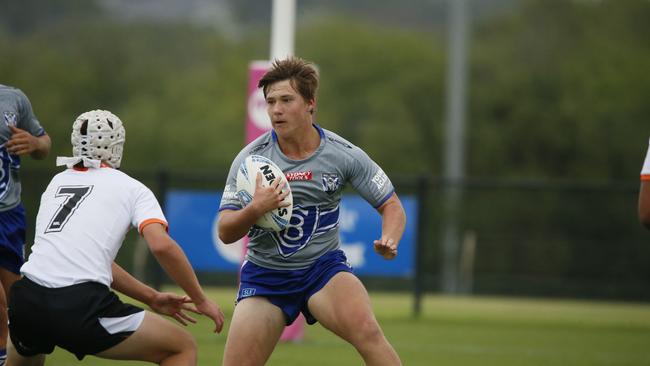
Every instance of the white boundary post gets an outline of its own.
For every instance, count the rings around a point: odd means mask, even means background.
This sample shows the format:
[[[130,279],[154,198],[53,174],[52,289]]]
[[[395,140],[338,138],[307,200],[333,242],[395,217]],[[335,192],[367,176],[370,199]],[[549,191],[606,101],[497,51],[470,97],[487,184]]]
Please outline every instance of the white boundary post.
[[[272,10],[271,39],[270,60],[283,59],[294,54],[294,45],[295,23],[296,5],[295,0],[274,0]]]

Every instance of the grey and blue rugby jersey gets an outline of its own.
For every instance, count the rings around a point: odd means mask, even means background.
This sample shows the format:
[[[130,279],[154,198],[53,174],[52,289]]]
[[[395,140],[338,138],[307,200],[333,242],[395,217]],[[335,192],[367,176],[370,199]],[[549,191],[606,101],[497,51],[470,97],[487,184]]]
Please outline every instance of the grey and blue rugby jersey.
[[[339,248],[339,221],[340,203],[343,189],[348,183],[367,201],[376,209],[390,198],[394,191],[392,183],[379,166],[362,150],[334,133],[313,125],[318,129],[321,139],[320,146],[311,156],[303,160],[291,160],[280,150],[274,130],[269,131],[245,147],[234,160],[230,169],[219,210],[237,210],[243,207],[236,194],[236,181],[237,171],[246,156],[253,154],[265,156],[277,164],[287,177],[293,196],[293,213],[288,227],[279,233],[260,230],[254,226],[249,232],[249,245],[246,259],[260,266],[275,269],[299,269],[309,267],[317,258],[330,251]]]
[[[34,115],[30,102],[24,93],[18,89],[0,84],[0,118],[2,118],[2,122],[0,122],[0,211],[5,211],[15,207],[20,203],[21,184],[18,173],[20,166],[20,157],[9,153],[5,145],[12,135],[9,125],[12,125],[27,131],[35,136],[41,136],[45,134],[45,131]]]

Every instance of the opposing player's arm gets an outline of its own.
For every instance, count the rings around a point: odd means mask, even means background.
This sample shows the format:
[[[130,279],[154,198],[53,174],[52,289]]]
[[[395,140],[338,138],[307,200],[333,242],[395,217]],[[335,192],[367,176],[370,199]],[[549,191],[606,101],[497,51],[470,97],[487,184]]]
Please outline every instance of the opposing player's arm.
[[[167,233],[164,226],[159,223],[155,222],[147,225],[142,229],[142,234],[154,256],[168,275],[188,294],[199,311],[213,320],[215,324],[215,331],[220,332],[223,326],[224,316],[221,310],[215,303],[208,299],[203,291],[193,270],[187,258],[179,246]]]
[[[181,324],[187,325],[187,322],[195,323],[197,321],[187,314],[186,311],[190,311],[195,313],[199,313],[195,307],[188,305],[191,301],[190,297],[167,293],[162,293],[146,285],[131,275],[116,263],[112,262],[112,273],[113,281],[111,284],[111,288],[143,303],[146,304],[157,313],[173,317]]]
[[[145,304],[151,303],[155,295],[156,290],[146,285],[131,275],[116,263],[112,262],[112,273],[113,281],[111,284],[111,288]]]
[[[393,193],[393,195],[377,209],[382,218],[382,229],[381,238],[374,241],[374,250],[386,259],[393,259],[397,254],[397,249],[406,225],[406,215],[402,205],[396,193]]]
[[[27,131],[13,126],[9,126],[13,136],[7,141],[6,146],[10,153],[17,155],[24,155],[28,154],[33,158],[38,160],[43,159],[48,155],[51,148],[51,138],[46,134],[39,136],[34,136]]]
[[[288,190],[282,190],[285,184],[281,180],[277,179],[267,187],[262,187],[262,178],[259,172],[256,178],[256,190],[251,203],[239,210],[224,210],[220,212],[218,224],[218,231],[220,240],[226,244],[230,244],[240,239],[247,234],[251,227],[267,212],[277,208],[290,205],[283,200],[289,194]]]
[[[648,229],[650,229],[650,180],[642,180],[640,186],[639,196],[638,201],[638,214],[640,222]]]

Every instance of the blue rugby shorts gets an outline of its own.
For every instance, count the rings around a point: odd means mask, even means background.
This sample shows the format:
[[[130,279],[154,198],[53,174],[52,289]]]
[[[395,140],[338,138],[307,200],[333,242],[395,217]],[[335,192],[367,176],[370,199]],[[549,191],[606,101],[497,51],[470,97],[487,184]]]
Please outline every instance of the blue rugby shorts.
[[[323,288],[334,275],[341,271],[353,273],[353,270],[342,250],[333,250],[320,257],[316,262],[306,269],[294,270],[278,270],[265,268],[248,261],[242,266],[240,278],[240,285],[237,297],[237,302],[249,297],[256,296],[265,297],[273,304],[279,307],[285,315],[286,325],[292,324],[302,311],[308,324],[313,324],[317,321],[309,311],[307,304],[310,297]]]
[[[26,226],[25,211],[23,205],[19,205],[6,211],[0,211],[0,267],[4,268],[16,274],[20,274],[20,268],[24,262],[24,247],[26,239]]]

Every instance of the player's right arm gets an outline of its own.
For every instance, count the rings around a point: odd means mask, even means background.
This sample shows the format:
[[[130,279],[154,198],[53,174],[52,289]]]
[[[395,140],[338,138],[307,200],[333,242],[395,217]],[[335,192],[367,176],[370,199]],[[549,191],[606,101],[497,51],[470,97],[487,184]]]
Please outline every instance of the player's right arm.
[[[219,306],[207,298],[201,287],[195,274],[187,258],[179,246],[167,233],[164,226],[159,223],[152,223],[145,226],[142,230],[142,234],[154,256],[168,275],[188,294],[199,311],[213,320],[215,324],[215,331],[220,332],[223,326],[224,320],[224,316]]]
[[[37,160],[42,160],[48,155],[51,149],[51,139],[42,127],[34,114],[31,103],[25,94],[20,89],[15,89],[18,94],[17,107],[20,118],[15,126],[9,126],[12,135],[6,146],[11,153],[17,155],[28,155]]]
[[[6,146],[9,152],[16,155],[25,155],[29,154],[33,159],[42,160],[47,156],[51,148],[51,138],[46,134],[39,136],[33,136],[27,131],[13,126],[9,126],[12,133],[11,139],[7,141]]]
[[[245,236],[253,225],[258,220],[267,212],[282,206],[287,206],[288,202],[283,202],[289,193],[288,189],[283,191],[284,183],[279,179],[277,179],[267,187],[262,187],[262,176],[259,172],[256,177],[256,187],[252,202],[240,210],[222,210],[219,215],[218,228],[219,238],[223,243],[228,244],[235,242]]]

